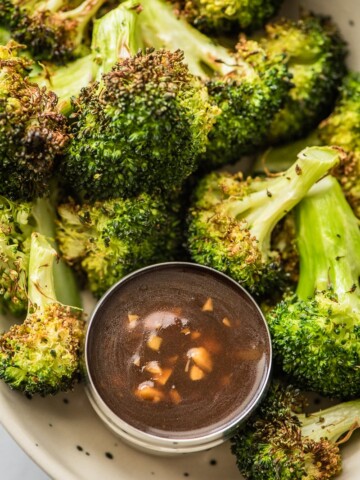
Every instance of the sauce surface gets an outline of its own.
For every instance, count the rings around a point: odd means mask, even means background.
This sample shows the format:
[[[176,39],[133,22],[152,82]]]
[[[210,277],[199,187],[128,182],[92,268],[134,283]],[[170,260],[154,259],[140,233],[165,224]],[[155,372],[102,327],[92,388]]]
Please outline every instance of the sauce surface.
[[[215,431],[228,423],[250,404],[254,395],[263,384],[269,367],[270,350],[266,328],[256,307],[234,284],[221,276],[213,277],[196,268],[180,266],[168,268],[164,267],[141,274],[122,284],[121,290],[114,293],[103,303],[92,326],[88,342],[89,373],[98,392],[110,409],[118,416],[131,425],[143,431],[160,436],[176,438],[202,436],[210,430]]]

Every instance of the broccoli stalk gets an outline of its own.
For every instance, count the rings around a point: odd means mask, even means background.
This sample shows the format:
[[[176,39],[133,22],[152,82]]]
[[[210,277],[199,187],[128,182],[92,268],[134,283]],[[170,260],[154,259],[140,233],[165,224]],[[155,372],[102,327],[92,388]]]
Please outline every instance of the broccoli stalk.
[[[286,480],[326,480],[332,478],[341,472],[341,457],[338,445],[347,440],[355,429],[360,427],[360,400],[345,402],[315,413],[309,414],[304,413],[305,398],[300,395],[292,386],[284,387],[274,382],[267,396],[255,414],[246,422],[245,426],[240,427],[232,439],[232,451],[235,456],[239,470],[247,480],[273,480],[277,479]],[[341,437],[347,433],[346,438]]]
[[[334,177],[325,178],[297,207],[297,241],[300,258],[300,276],[296,294],[284,299],[268,315],[268,322],[272,335],[275,357],[284,370],[295,378],[297,382],[306,388],[327,395],[343,398],[360,395],[360,298],[359,287],[360,265],[359,259],[360,243],[360,234],[357,220],[345,198],[340,186]]]
[[[172,6],[161,0],[144,0],[142,4],[143,10],[139,16],[139,21],[145,43],[156,48],[168,48],[172,50],[179,48],[184,51],[185,61],[193,74],[201,77],[206,83],[211,101],[221,110],[215,124],[209,134],[209,142],[203,157],[204,168],[236,161],[243,155],[254,151],[265,142],[270,125],[277,111],[281,108],[291,86],[287,69],[283,62],[283,54],[275,55],[270,59],[257,42],[242,39],[234,52],[215,44],[212,40],[198,31],[183,19],[177,18],[173,11]]]
[[[94,26],[92,36],[91,53],[65,65],[58,66],[49,64],[44,67],[42,72],[33,72],[32,80],[49,88],[56,93],[59,98],[59,106],[62,113],[70,114],[72,110],[71,99],[78,96],[81,90],[92,82],[101,80],[103,74],[108,73],[117,62],[137,53],[143,46],[136,24],[139,11],[139,0],[128,0],[115,9],[109,12],[101,18],[94,21]]]
[[[298,156],[298,160],[286,171],[279,176],[265,179],[251,179],[243,180],[241,176],[232,176],[226,173],[212,173],[201,181],[196,191],[195,203],[190,213],[190,220],[188,240],[189,249],[193,259],[199,263],[211,266],[230,275],[255,294],[261,294],[272,284],[278,280],[281,273],[281,260],[279,252],[271,249],[271,236],[275,226],[306,194],[312,185],[325,175],[333,167],[338,164],[341,154],[338,150],[330,147],[304,149]]]
[[[42,60],[63,61],[73,57],[80,56],[85,52],[84,41],[88,25],[99,9],[104,4],[106,0],[85,0],[78,6],[72,9],[70,0],[12,0],[9,7],[8,20],[11,27],[12,34],[14,38],[28,47],[34,57]]]
[[[53,269],[54,262],[57,258],[57,254],[45,237],[37,233],[33,233],[31,237],[28,283],[28,289],[29,307],[27,316],[23,324],[14,326],[0,337],[0,377],[12,388],[31,394],[38,393],[44,395],[57,393],[58,391],[70,389],[79,375],[84,326],[81,313],[68,306],[62,304],[57,300],[54,286]]]
[[[27,292],[31,233],[35,231],[39,232],[51,239],[55,239],[55,211],[49,199],[38,199],[33,202],[13,202],[6,198],[0,196],[0,304],[5,311],[17,316],[25,315],[28,308],[28,290]],[[64,262],[60,261],[54,267],[54,274],[57,296],[61,302],[80,307],[81,302],[73,274]]]

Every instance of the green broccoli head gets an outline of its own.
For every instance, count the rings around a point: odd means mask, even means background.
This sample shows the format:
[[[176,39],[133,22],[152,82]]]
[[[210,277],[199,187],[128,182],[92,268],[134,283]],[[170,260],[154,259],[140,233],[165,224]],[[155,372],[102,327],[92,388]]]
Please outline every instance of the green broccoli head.
[[[12,32],[13,38],[27,46],[34,57],[41,60],[62,61],[81,55],[86,51],[84,44],[86,38],[87,26],[99,9],[105,2],[105,0],[84,0],[77,8],[72,8],[72,2],[68,0],[7,0],[4,9],[4,15]]]
[[[242,155],[253,153],[264,144],[271,123],[275,115],[281,108],[291,86],[287,68],[284,63],[282,54],[269,58],[257,42],[242,39],[233,58],[234,70],[222,77],[216,76],[207,82],[210,100],[221,110],[214,125],[209,134],[209,141],[206,151],[202,157],[204,166],[216,167],[239,160]]]
[[[322,122],[318,130],[319,136],[323,143],[337,145],[349,152],[358,152],[360,156],[360,138],[359,134],[360,116],[360,73],[352,72],[345,77],[340,89],[340,95],[338,99],[334,110],[328,118]]]
[[[340,451],[336,442],[342,435],[359,427],[360,400],[342,403],[324,410],[312,414],[304,413],[306,402],[305,398],[291,386],[286,387],[274,382],[271,386],[267,396],[254,415],[248,420],[244,426],[239,428],[231,440],[232,453],[236,456],[237,465],[241,473],[249,480],[304,480],[326,480],[334,477],[341,472],[342,465]]]
[[[74,105],[76,121],[73,127],[73,136],[63,166],[65,177],[76,193],[84,198],[94,200],[135,194],[141,191],[152,191],[165,192],[177,187],[196,169],[198,157],[205,149],[208,133],[218,112],[208,102],[206,89],[197,78],[190,74],[183,60],[183,54],[179,51],[171,53],[164,50],[148,50],[119,62],[108,74],[103,75],[102,82],[84,89]]]
[[[172,0],[177,11],[198,29],[202,31],[209,32],[226,33],[232,30],[239,29],[253,30],[262,27],[266,20],[276,13],[283,0],[253,0],[249,2],[248,0],[233,0],[229,1],[223,0],[218,1],[212,0]]]
[[[278,280],[283,273],[280,252],[271,248],[271,237],[275,226],[302,198],[307,192],[309,188],[339,162],[339,152],[329,147],[315,148],[302,150],[293,166],[277,177],[244,180],[238,175],[232,176],[227,173],[211,173],[201,181],[196,191],[194,204],[190,212],[188,238],[189,249],[193,259],[202,264],[208,265],[226,273],[242,284],[254,294],[262,294]]]
[[[181,237],[179,229],[179,222],[175,206],[168,208],[161,198],[152,197],[146,194],[142,194],[137,197],[124,199],[116,199],[89,204],[77,205],[73,202],[59,206],[60,219],[57,236],[62,254],[67,262],[79,268],[85,273],[89,289],[98,297],[124,276],[132,271],[150,264],[158,262],[172,260],[176,254]]]
[[[359,134],[360,116],[360,73],[351,72],[346,76],[340,89],[340,95],[338,99],[334,110],[328,118],[321,123],[317,131],[320,141],[324,144],[328,144],[337,145],[343,148],[349,155],[348,161],[341,170],[336,173],[347,199],[351,205],[357,217],[360,218],[360,186],[359,182],[360,170],[360,138]]]
[[[28,394],[38,394],[47,395],[70,389],[80,374],[80,362],[84,332],[84,324],[80,312],[57,302],[55,294],[53,276],[53,263],[58,256],[45,237],[33,232],[31,239],[29,267],[29,282],[28,286],[29,308],[27,316],[23,324],[14,326],[0,337],[0,376],[10,387]]]
[[[359,287],[360,265],[358,260],[360,248],[360,237],[358,221],[347,202],[335,178],[329,177],[320,182],[316,188],[297,206],[297,240],[300,259],[300,274],[296,294],[281,301],[267,317],[273,341],[275,358],[285,371],[290,374],[300,385],[323,394],[342,398],[360,395],[360,308]]]
[[[276,115],[270,129],[268,139],[273,143],[290,140],[305,135],[330,113],[337,95],[340,84],[346,70],[344,61],[346,53],[345,46],[336,27],[328,18],[312,15],[307,15],[298,21],[285,20],[266,26],[266,36],[259,42],[270,57],[282,53],[286,56],[287,64],[292,75],[292,81],[294,85],[284,106]]]
[[[272,120],[285,101],[291,86],[287,67],[284,63],[284,56],[282,52],[276,55],[268,56],[258,43],[241,39],[235,51],[233,52],[219,45],[174,14],[172,7],[161,0],[145,0],[142,4],[143,10],[139,16],[139,21],[145,43],[158,48],[181,49],[185,55],[185,60],[191,72],[204,80],[208,89],[210,101],[220,110],[215,123],[209,134],[209,141],[201,163],[203,169],[237,161],[242,154],[252,153],[267,140],[267,134]]]
[[[10,42],[4,47],[0,47],[0,162],[1,194],[12,199],[29,200],[46,194],[48,190],[48,184],[53,171],[55,158],[62,152],[68,140],[66,120],[57,110],[57,98],[55,94],[29,81],[27,75],[30,64],[26,59],[17,56],[17,44]]]

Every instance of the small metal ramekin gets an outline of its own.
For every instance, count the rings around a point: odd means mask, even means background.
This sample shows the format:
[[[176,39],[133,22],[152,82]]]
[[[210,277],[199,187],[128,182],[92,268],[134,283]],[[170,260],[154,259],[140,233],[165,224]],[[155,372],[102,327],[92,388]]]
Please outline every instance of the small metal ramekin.
[[[272,354],[271,339],[266,321],[260,309],[248,292],[236,282],[224,274],[208,267],[188,262],[167,262],[146,267],[136,271],[125,277],[108,290],[99,301],[89,320],[85,342],[86,390],[89,399],[95,411],[107,426],[124,441],[130,445],[140,450],[157,455],[176,455],[196,452],[209,449],[218,445],[229,439],[239,425],[245,422],[257,407],[266,393],[270,380],[272,361]],[[267,336],[266,340],[269,349],[267,366],[262,376],[259,386],[245,408],[231,421],[226,423],[219,428],[213,429],[209,426],[207,433],[196,437],[192,436],[179,438],[179,433],[172,438],[171,433],[166,437],[150,434],[138,429],[124,421],[109,408],[97,390],[91,376],[91,358],[89,354],[89,339],[92,334],[92,327],[101,315],[103,305],[110,300],[113,295],[121,293],[122,286],[141,274],[161,269],[170,269],[179,268],[201,270],[204,274],[214,276],[220,280],[229,282],[236,286],[239,292],[239,297],[246,297],[251,302],[259,317],[264,323],[265,331]]]

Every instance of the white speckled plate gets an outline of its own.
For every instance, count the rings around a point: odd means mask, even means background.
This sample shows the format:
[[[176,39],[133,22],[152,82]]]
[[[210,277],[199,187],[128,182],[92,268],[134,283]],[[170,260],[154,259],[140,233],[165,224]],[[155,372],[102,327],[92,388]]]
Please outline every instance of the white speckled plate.
[[[157,457],[138,452],[125,445],[105,428],[92,409],[86,397],[82,386],[78,386],[74,392],[49,398],[34,398],[30,400],[0,383],[0,421],[19,444],[51,477],[57,480],[98,480],[102,478],[108,480],[177,480],[188,478],[192,480],[241,480],[235,465],[234,459],[230,453],[228,444],[203,453],[173,458]],[[350,46],[349,66],[360,69],[360,4],[360,0],[304,0],[301,4],[318,12],[325,13],[333,16]],[[360,432],[356,432],[348,444],[343,447],[344,469],[338,480],[358,480],[360,468]],[[287,10],[296,12],[298,1],[288,0]],[[0,330],[7,329],[10,323],[5,319],[0,319]]]

